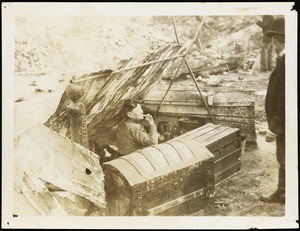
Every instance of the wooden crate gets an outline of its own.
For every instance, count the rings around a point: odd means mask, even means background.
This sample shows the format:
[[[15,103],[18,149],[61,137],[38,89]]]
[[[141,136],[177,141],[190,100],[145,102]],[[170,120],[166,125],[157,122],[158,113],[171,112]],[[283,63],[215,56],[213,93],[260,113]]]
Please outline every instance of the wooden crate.
[[[177,137],[171,140],[175,140],[186,141],[184,140],[192,141],[201,145],[205,146],[214,156],[214,167],[215,183],[217,184],[239,171],[241,167],[241,163],[240,159],[241,155],[241,139],[240,130],[237,128],[233,128],[209,123],[207,124]]]
[[[206,108],[204,103],[199,94],[195,89],[194,84],[187,80],[186,82],[174,83],[162,103],[162,100],[167,90],[168,85],[157,85],[157,87],[152,89],[141,99],[144,112],[154,114],[160,106],[160,108],[155,118],[155,123],[164,122],[171,122],[177,126],[181,131],[180,124],[180,119],[185,118],[194,119],[198,119],[201,127],[202,122],[206,123],[211,121],[210,116]],[[203,97],[205,98],[210,110],[210,114],[214,117],[215,123],[219,125],[239,128],[241,135],[247,136],[247,145],[253,148],[257,148],[257,139],[255,127],[255,92],[251,90],[225,89],[220,88],[208,93],[204,92]],[[182,83],[186,87],[182,90]]]
[[[187,140],[183,141],[175,140],[138,150],[128,155],[103,164],[103,168],[105,175],[105,187],[108,210],[110,215],[181,215],[190,214],[206,206],[207,198],[214,190],[214,177],[213,173],[214,161],[214,157],[208,149],[196,143]]]

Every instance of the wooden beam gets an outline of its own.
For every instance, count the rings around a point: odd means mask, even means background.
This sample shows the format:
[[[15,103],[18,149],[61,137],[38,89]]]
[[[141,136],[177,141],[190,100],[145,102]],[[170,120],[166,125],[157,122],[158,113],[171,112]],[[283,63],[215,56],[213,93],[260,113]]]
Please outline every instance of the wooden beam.
[[[174,55],[176,56],[169,57],[162,59],[157,60],[145,63],[131,67],[124,68],[113,71],[113,73],[118,73],[129,70],[135,69],[137,68],[146,66],[151,65],[162,62],[183,57],[183,55]],[[79,82],[91,80],[101,77],[103,75],[96,75],[94,76],[93,76],[76,80],[71,79],[70,82],[73,83],[79,83]]]
[[[18,166],[19,165],[15,163],[14,166],[14,188],[17,192],[21,193],[23,184],[24,183],[23,178],[24,180],[24,171]]]
[[[154,118],[155,117],[156,117],[167,95],[172,86],[175,79],[176,79],[180,69],[183,64],[183,62],[186,62],[185,56],[187,55],[193,44],[203,24],[204,20],[203,20],[200,25],[194,37],[190,43],[187,43],[187,47],[186,48],[183,52],[184,52],[183,58],[178,67],[174,77],[173,77],[167,90],[155,112]],[[175,21],[175,17],[174,16],[172,17],[173,21],[173,25],[175,33],[177,43],[180,45],[179,38],[177,32]]]
[[[16,161],[21,168],[28,173],[36,176],[64,190],[71,192],[87,199],[100,207],[105,207],[104,176],[102,169],[99,163],[99,157],[95,154],[65,137],[42,125],[36,125],[25,131],[18,138],[16,142],[15,149]]]
[[[153,215],[157,214],[174,207],[178,205],[182,204],[197,197],[199,197],[203,195],[203,188],[202,188],[198,190],[181,197],[175,199],[171,201],[165,203],[156,207],[152,208],[148,210],[149,214],[147,215]]]
[[[197,82],[193,72],[185,56],[187,55],[188,52],[192,46],[192,45],[198,37],[199,32],[203,25],[205,20],[203,18],[199,27],[195,34],[193,40],[192,38],[192,42],[190,46],[185,53],[185,55],[183,58],[190,73],[197,89],[204,103],[210,117],[213,123],[215,123],[214,119],[211,113],[207,103],[204,97],[203,96],[199,86]],[[180,44],[177,33],[176,27],[175,20],[173,20],[173,23],[175,30],[176,37],[178,45],[180,45]]]
[[[55,215],[59,216],[63,215],[67,215],[67,213],[56,199],[52,196],[50,192],[40,180],[35,176],[30,175],[26,172],[24,175],[24,183],[22,187],[22,192],[28,200],[33,206],[35,208],[43,215]]]

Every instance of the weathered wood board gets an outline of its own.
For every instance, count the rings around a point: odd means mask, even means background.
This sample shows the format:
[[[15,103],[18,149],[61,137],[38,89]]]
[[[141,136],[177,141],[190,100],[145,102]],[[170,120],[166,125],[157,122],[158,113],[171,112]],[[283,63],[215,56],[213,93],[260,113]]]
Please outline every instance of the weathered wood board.
[[[121,111],[123,107],[123,103],[124,99],[129,98],[135,99],[142,96],[148,92],[152,86],[155,86],[162,78],[162,73],[164,69],[172,60],[164,61],[154,64],[136,68],[120,72],[114,72],[111,70],[102,70],[96,73],[87,74],[76,79],[81,79],[95,76],[96,75],[100,77],[91,80],[75,83],[79,85],[84,89],[84,95],[82,99],[86,109],[89,138],[94,142],[101,144],[112,144],[114,137],[113,127],[116,126],[121,119]],[[148,55],[141,60],[133,59],[124,60],[119,63],[119,69],[133,67],[145,63],[171,57],[176,55],[180,47],[179,46],[170,44]],[[61,134],[66,135],[70,125],[67,123],[68,117],[66,110],[66,105],[68,101],[65,93],[64,93],[55,112],[45,123],[46,126]]]
[[[230,91],[226,90],[220,90],[213,92],[203,92],[203,95],[208,104],[211,113],[214,119],[216,124],[232,127],[239,128],[242,135],[247,136],[247,144],[251,144],[254,148],[257,146],[255,126],[255,104],[254,91],[246,90],[234,90]],[[179,126],[179,119],[184,117],[191,118],[205,119],[206,123],[211,122],[209,114],[198,92],[194,90],[180,89],[176,88],[170,90],[165,98],[155,119],[157,123],[164,121],[173,121],[178,128]],[[157,89],[152,89],[142,100],[144,111],[151,113],[155,113],[159,106],[166,92],[165,86]]]
[[[172,139],[170,140],[187,140],[195,142],[200,144],[207,148],[214,156],[214,167],[215,183],[217,184],[226,179],[240,170],[241,166],[241,155],[242,149],[241,142],[242,138],[238,129],[209,123],[205,125]]]
[[[31,175],[44,180],[64,190],[68,191],[85,198],[94,203],[99,207],[105,207],[104,176],[102,169],[99,163],[99,156],[86,149],[80,145],[75,143],[67,138],[40,124],[36,124],[36,125],[26,130],[15,138],[15,149],[14,158],[17,165],[25,172]]]
[[[68,214],[61,205],[45,186],[40,179],[35,176],[29,175],[26,172],[24,175],[24,183],[22,186],[22,192],[31,204],[39,211],[41,215],[50,215],[55,216],[68,215]]]

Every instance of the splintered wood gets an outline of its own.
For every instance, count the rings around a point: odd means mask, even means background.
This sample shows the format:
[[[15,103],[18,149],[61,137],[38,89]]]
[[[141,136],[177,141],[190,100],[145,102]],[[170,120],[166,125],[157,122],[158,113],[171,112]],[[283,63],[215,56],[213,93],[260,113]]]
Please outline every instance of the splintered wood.
[[[159,82],[162,77],[162,72],[169,61],[163,61],[150,65],[136,68],[121,72],[114,72],[110,70],[105,70],[87,75],[82,76],[81,78],[91,77],[95,75],[99,75],[98,78],[78,83],[83,87],[85,93],[83,99],[87,112],[87,122],[90,139],[99,143],[111,143],[114,138],[113,128],[120,120],[120,115],[124,99],[129,98],[135,99],[147,93],[153,85]],[[56,112],[46,121],[45,125],[50,128],[59,133],[66,135],[69,127],[68,120],[68,116],[66,112],[66,105],[69,103],[64,92],[60,101]],[[140,64],[170,57],[177,54],[179,47],[175,45],[168,45],[168,46],[154,53],[150,54],[139,63],[131,59],[120,62],[119,69],[121,69],[136,66]]]
[[[104,183],[104,177],[102,169],[99,163],[99,156],[65,137],[42,125],[38,124],[26,130],[15,138],[15,163],[20,173],[15,186],[19,192],[21,190],[26,197],[41,214],[67,214],[62,205],[57,197],[50,193],[51,187],[47,188],[45,182],[51,183],[57,190],[69,192],[80,198],[84,198],[96,207],[105,209],[106,204],[105,200]]]
[[[62,206],[50,192],[43,183],[40,179],[34,176],[29,176],[28,174],[24,174],[24,183],[22,187],[22,192],[28,200],[33,206],[37,211],[43,215],[67,215],[67,213],[63,208]]]

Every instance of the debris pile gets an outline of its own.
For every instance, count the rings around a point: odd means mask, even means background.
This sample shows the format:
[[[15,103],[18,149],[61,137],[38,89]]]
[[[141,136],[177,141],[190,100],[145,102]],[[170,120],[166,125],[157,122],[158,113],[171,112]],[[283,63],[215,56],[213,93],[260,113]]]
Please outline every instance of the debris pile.
[[[74,75],[80,75],[97,71],[106,68],[115,69],[120,61],[132,57],[140,57],[145,55],[172,41],[172,39],[156,32],[158,28],[153,28],[149,29],[148,24],[152,17],[141,17],[138,21],[132,17],[111,17],[107,16],[91,17],[86,16],[76,17],[59,16],[54,18],[42,17],[20,17],[16,18],[15,59],[15,68],[16,72],[38,71],[45,72],[57,72],[60,74],[65,74],[70,77]],[[144,25],[140,24],[143,20]]]

